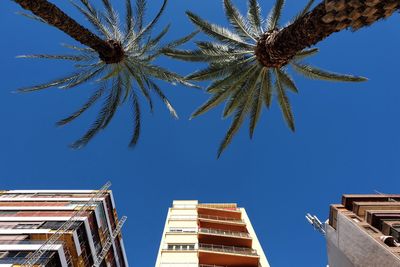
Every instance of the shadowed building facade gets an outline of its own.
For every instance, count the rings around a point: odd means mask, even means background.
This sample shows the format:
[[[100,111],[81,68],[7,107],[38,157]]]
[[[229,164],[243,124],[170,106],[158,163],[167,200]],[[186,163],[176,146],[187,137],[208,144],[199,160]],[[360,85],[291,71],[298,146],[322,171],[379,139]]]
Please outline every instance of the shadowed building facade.
[[[391,195],[381,194],[379,195],[343,195],[342,200],[342,204],[331,205],[329,220],[329,224],[326,224],[326,235],[328,254],[329,267],[350,267],[357,266],[380,267],[396,267],[400,266],[400,195]]]
[[[98,266],[127,267],[128,263],[120,230],[126,217],[118,219],[112,192],[106,189],[100,190],[42,190],[38,191],[22,190],[0,191],[0,266],[24,266],[85,267]]]
[[[196,201],[173,201],[173,205],[169,209],[155,267],[243,267],[270,267],[254,230],[244,208],[240,208],[235,204],[201,204]]]

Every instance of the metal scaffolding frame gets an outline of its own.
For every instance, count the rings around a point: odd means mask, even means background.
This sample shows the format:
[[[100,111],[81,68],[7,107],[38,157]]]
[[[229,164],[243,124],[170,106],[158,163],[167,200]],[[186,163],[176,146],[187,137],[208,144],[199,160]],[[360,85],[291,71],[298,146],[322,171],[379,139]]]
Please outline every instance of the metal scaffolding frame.
[[[35,252],[28,256],[22,266],[29,267],[33,267],[40,259],[46,252],[53,248],[55,244],[59,241],[66,231],[70,230],[71,227],[78,218],[83,216],[85,212],[89,210],[92,206],[96,204],[97,199],[102,198],[108,194],[108,190],[111,185],[111,182],[107,182],[100,190],[94,192],[89,200],[82,206],[72,214],[72,216],[56,230],[56,232],[52,234],[50,238],[45,241]]]
[[[119,234],[121,230],[121,229],[125,222],[127,218],[126,216],[123,216],[119,221],[115,229],[112,234],[112,235],[109,236],[105,243],[101,252],[95,258],[94,262],[93,267],[99,267],[102,262],[106,256],[111,247],[112,244],[115,239]]]

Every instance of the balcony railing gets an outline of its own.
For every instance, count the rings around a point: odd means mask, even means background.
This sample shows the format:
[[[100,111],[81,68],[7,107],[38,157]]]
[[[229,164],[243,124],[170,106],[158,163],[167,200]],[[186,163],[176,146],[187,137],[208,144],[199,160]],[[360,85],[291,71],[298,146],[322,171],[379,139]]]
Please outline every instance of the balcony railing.
[[[217,220],[233,222],[240,223],[244,223],[243,220],[239,219],[232,218],[226,217],[215,216],[209,215],[198,214],[198,218],[205,219],[213,220]]]
[[[257,251],[253,249],[249,248],[242,247],[226,246],[221,245],[203,244],[199,244],[199,250],[203,250],[215,252],[229,253],[233,254],[237,254],[253,256],[258,256]]]
[[[250,236],[248,233],[240,232],[235,232],[224,230],[215,229],[205,228],[200,228],[199,231],[199,233],[215,234],[217,235],[232,236],[237,237],[250,238]]]

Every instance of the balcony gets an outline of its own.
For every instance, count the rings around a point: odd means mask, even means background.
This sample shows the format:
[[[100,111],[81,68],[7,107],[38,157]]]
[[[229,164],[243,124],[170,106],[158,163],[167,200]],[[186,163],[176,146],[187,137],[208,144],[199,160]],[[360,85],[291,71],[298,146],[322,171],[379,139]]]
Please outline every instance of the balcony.
[[[198,232],[198,238],[200,243],[207,244],[212,244],[228,246],[243,247],[252,247],[252,239],[248,233],[244,232],[233,231],[227,230],[218,229],[204,228],[200,228]]]
[[[251,238],[249,234],[244,232],[234,232],[226,230],[213,229],[207,228],[200,228],[199,231],[199,233],[203,233],[217,235],[228,236],[246,238]]]
[[[198,207],[197,210],[198,214],[205,215],[216,216],[225,217],[233,219],[241,219],[241,211],[238,209],[228,209],[212,207]]]
[[[251,248],[230,246],[207,244],[199,243],[199,260],[200,264],[214,266],[245,267],[257,267],[259,263],[259,256],[255,250]]]
[[[199,250],[204,250],[216,252],[234,254],[238,254],[252,256],[258,256],[257,251],[251,248],[242,247],[228,246],[221,245],[205,244],[201,244],[203,243],[199,244]]]
[[[235,223],[244,224],[244,221],[241,219],[229,217],[217,216],[212,215],[198,214],[198,218],[201,219],[209,220],[220,221],[231,223]]]

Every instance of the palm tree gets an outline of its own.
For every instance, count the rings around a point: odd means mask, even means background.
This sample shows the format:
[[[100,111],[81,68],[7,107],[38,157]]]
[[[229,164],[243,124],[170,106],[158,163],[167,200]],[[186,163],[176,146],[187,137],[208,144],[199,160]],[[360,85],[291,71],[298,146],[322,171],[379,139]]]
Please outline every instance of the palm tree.
[[[192,12],[187,12],[189,19],[205,34],[216,40],[212,42],[197,42],[197,50],[189,50],[165,49],[163,53],[174,58],[187,61],[198,61],[208,63],[208,67],[191,74],[187,78],[194,81],[214,80],[206,90],[212,94],[209,100],[193,113],[192,118],[202,114],[226,101],[223,117],[233,116],[233,121],[218,150],[218,158],[228,146],[246,118],[250,116],[250,139],[252,137],[262,110],[263,102],[269,109],[274,94],[276,95],[285,120],[291,130],[295,131],[294,118],[287,94],[287,90],[297,93],[298,89],[286,70],[289,65],[297,72],[309,78],[334,81],[362,82],[367,78],[328,72],[301,62],[304,58],[317,54],[318,48],[308,48],[333,33],[349,27],[355,30],[371,24],[379,19],[389,17],[400,5],[400,1],[358,0],[347,1],[341,0],[325,0],[310,11],[314,1],[310,0],[303,10],[285,27],[278,26],[285,0],[277,0],[267,19],[263,20],[261,16],[261,10],[257,0],[248,0],[248,9],[247,16],[242,15],[230,0],[223,0],[225,12],[227,18],[233,31],[208,22]]]
[[[120,105],[128,101],[132,105],[134,129],[130,143],[132,147],[136,145],[139,137],[141,126],[141,111],[139,99],[141,93],[147,101],[152,112],[153,108],[152,94],[156,95],[163,101],[173,117],[178,118],[177,113],[155,80],[161,80],[174,84],[179,83],[188,86],[194,86],[179,75],[154,64],[153,61],[160,56],[163,49],[173,48],[189,41],[196,33],[191,34],[175,41],[161,45],[160,42],[170,29],[168,24],[157,36],[151,37],[152,30],[165,10],[167,0],[164,0],[163,4],[154,19],[144,26],[144,13],[146,6],[145,0],[137,0],[134,9],[130,0],[126,0],[126,14],[124,26],[120,25],[119,17],[109,0],[102,0],[106,12],[97,10],[88,0],[80,0],[82,6],[72,2],[75,7],[82,13],[98,32],[98,36],[80,25],[54,5],[44,0],[14,0],[25,9],[32,11],[33,15],[29,14],[23,14],[56,27],[86,46],[80,47],[69,45],[63,45],[74,51],[72,54],[58,55],[39,54],[18,56],[24,58],[31,58],[65,60],[74,62],[75,72],[64,77],[42,84],[19,89],[19,92],[30,92],[55,87],[67,89],[93,81],[95,89],[92,95],[82,107],[67,117],[59,121],[58,125],[68,124],[77,118],[101,99],[104,99],[101,109],[95,121],[83,136],[71,145],[74,148],[80,148],[84,146],[99,132],[109,124]]]

